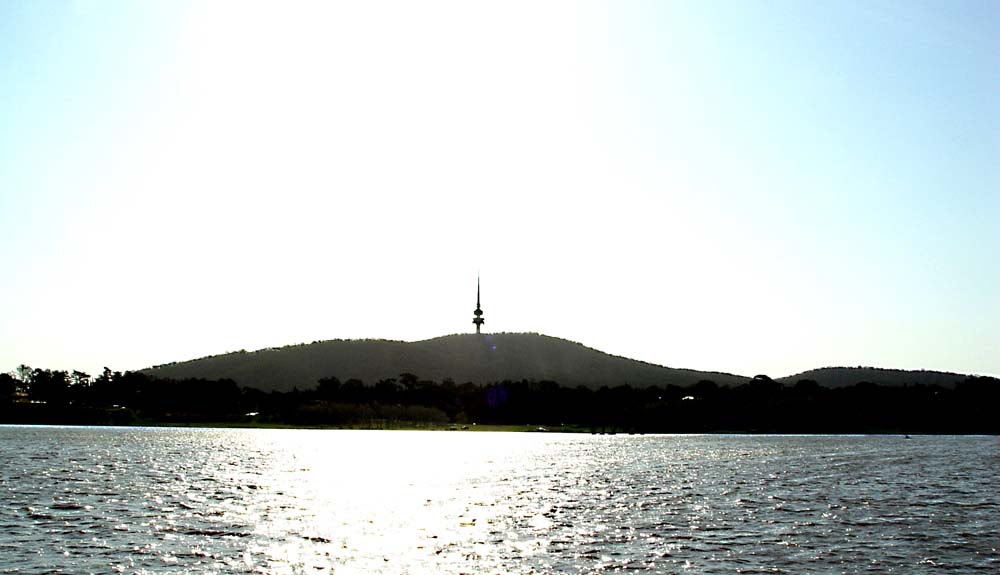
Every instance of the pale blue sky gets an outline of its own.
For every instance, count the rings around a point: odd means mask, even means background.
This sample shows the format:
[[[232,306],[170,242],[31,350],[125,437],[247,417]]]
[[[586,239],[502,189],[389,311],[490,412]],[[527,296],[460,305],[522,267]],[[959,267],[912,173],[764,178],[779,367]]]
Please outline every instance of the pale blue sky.
[[[994,2],[526,2],[484,7],[463,2],[11,2],[0,7],[0,371],[19,364],[96,372],[105,365],[122,370],[230,351],[337,338],[421,339],[471,330],[476,270],[481,270],[488,331],[535,331],[570,339],[613,353],[675,367],[782,376],[825,365],[859,365],[1000,375],[1000,56],[1000,7]]]

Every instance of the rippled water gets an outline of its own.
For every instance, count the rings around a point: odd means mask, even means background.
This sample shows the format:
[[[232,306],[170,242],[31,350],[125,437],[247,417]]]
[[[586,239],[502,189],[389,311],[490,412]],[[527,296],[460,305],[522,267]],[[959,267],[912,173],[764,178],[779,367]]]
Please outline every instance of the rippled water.
[[[0,427],[0,573],[590,573],[641,570],[658,573],[1000,573],[1000,502],[995,477],[1000,467],[1000,439],[979,437],[608,436],[448,432]]]

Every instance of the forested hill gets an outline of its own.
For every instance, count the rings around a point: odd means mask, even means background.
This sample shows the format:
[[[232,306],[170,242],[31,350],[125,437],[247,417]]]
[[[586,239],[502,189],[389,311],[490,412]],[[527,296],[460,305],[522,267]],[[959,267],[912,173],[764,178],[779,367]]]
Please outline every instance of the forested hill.
[[[424,380],[487,383],[509,380],[554,381],[565,387],[585,386],[591,388],[628,384],[634,387],[675,385],[688,386],[707,379],[721,385],[740,385],[749,378],[729,374],[670,368],[607,354],[564,339],[529,333],[501,333],[497,334],[457,334],[416,342],[377,340],[335,340],[248,352],[237,352],[145,369],[143,373],[161,378],[180,378],[231,379],[242,385],[269,391],[287,391],[295,387],[303,390],[315,387],[320,378],[334,376],[343,381],[354,378],[369,384],[410,372]]]
[[[899,386],[910,385],[939,386],[950,389],[970,378],[971,376],[953,373],[933,371],[915,371],[866,367],[827,367],[808,371],[795,375],[782,378],[777,380],[786,385],[793,385],[800,380],[811,380],[826,388],[842,388],[864,383],[874,384],[880,386]]]

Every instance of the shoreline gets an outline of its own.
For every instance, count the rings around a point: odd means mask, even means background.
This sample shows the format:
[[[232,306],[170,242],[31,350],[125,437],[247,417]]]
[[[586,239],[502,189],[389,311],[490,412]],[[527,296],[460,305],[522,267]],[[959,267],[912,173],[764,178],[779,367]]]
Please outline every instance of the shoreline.
[[[884,429],[880,430],[802,431],[787,430],[777,431],[745,430],[700,430],[651,432],[612,430],[599,431],[572,425],[554,426],[519,424],[471,424],[466,426],[418,424],[354,425],[341,426],[331,425],[301,425],[260,422],[187,422],[165,421],[138,421],[130,423],[12,422],[0,422],[0,427],[48,427],[85,428],[227,429],[251,429],[343,431],[405,431],[495,433],[535,433],[620,436],[665,435],[718,436],[869,436],[904,437],[961,436],[1000,437],[1000,434],[948,431],[933,432]]]

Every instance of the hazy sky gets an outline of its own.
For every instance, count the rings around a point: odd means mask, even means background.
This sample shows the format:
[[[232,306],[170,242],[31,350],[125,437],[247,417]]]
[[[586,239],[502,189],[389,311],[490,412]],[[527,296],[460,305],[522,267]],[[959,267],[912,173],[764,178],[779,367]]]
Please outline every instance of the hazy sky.
[[[56,369],[123,370],[231,351],[338,338],[422,339],[472,330],[477,270],[481,272],[486,331],[544,332],[613,353],[669,366],[782,376],[819,366],[855,365],[1000,374],[1000,4],[994,1],[586,2],[68,2],[7,0],[0,10],[0,372],[25,364]]]

